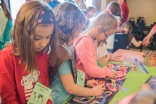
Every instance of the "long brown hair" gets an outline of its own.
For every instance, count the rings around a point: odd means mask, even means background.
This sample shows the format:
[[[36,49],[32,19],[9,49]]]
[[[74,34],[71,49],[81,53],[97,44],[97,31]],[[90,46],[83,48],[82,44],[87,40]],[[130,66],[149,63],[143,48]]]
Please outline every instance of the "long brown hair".
[[[126,28],[129,30],[128,33],[128,43],[131,43],[132,38],[134,37],[133,34],[133,28],[131,24],[132,23],[126,22],[124,24],[123,23],[121,27]]]
[[[130,102],[129,104],[156,104],[156,90],[155,89],[153,90],[147,90],[139,92]]]
[[[5,16],[8,20],[12,21],[11,13],[10,12],[6,5],[7,4],[3,1],[5,0],[1,0],[1,4],[0,5],[2,8],[4,12]]]
[[[85,22],[85,17],[81,11],[79,10],[77,6],[76,7],[73,3],[67,2],[65,2],[59,5],[54,9],[54,13],[57,25],[57,29],[55,38],[52,42],[51,45],[50,62],[50,66],[52,67],[56,65],[56,62],[58,58],[56,51],[58,47],[56,46],[61,45],[65,44],[64,43],[68,44],[69,40],[69,39],[73,39],[75,38],[74,34],[75,36],[74,32],[78,30],[79,32],[82,29]],[[58,70],[59,69],[54,69],[56,70],[50,70],[49,78],[51,78],[48,80],[52,81],[53,78]]]
[[[85,18],[83,14],[78,8],[78,7],[73,4],[74,3],[67,2],[65,2],[61,4],[54,9],[54,13],[58,29],[57,27],[57,35],[55,40],[59,40],[56,42],[56,41],[52,41],[52,44],[56,46],[57,46],[57,44],[60,44],[66,43],[68,44],[69,39],[74,39],[75,37],[73,33],[77,30],[79,30],[80,31],[83,27],[84,22],[85,24]],[[54,59],[55,55],[54,51],[56,51],[53,48],[55,47],[53,47],[52,50],[50,57],[51,57],[50,60],[51,60],[50,63],[52,65],[54,65],[55,61],[54,62],[55,58]],[[54,43],[58,43],[56,44]]]
[[[86,11],[87,9],[87,13],[88,12],[94,9],[96,10],[97,9],[93,6],[88,6],[90,7],[87,7]]]
[[[17,15],[13,29],[12,34],[13,42],[13,46],[15,46],[13,52],[13,54],[20,57],[21,61],[20,63],[24,64],[26,65],[25,69],[27,70],[25,71],[32,72],[37,67],[35,59],[35,54],[36,56],[34,45],[34,34],[36,26],[41,25],[41,26],[54,25],[55,28],[55,21],[54,16],[52,10],[51,12],[54,23],[44,24],[37,24],[37,22],[39,15],[41,11],[41,10],[45,9],[47,10],[51,10],[49,6],[45,3],[40,1],[30,1],[22,5]],[[49,52],[49,44],[48,44],[43,51],[47,52],[48,50]],[[53,37],[54,32],[53,33],[50,40],[51,42]]]
[[[109,2],[107,9],[109,9],[112,13],[113,15],[121,17],[121,12],[120,5],[116,2],[111,2],[110,4]]]

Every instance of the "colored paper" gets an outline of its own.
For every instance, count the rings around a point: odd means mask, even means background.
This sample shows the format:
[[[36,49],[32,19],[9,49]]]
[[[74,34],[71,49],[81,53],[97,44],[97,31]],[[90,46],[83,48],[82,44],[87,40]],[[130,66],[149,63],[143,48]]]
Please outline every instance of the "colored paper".
[[[85,73],[80,70],[78,70],[77,73],[77,84],[83,87],[84,87],[85,81]]]
[[[49,96],[50,98],[50,95],[51,91],[53,90],[37,82],[30,97],[27,104],[46,104],[47,103]]]

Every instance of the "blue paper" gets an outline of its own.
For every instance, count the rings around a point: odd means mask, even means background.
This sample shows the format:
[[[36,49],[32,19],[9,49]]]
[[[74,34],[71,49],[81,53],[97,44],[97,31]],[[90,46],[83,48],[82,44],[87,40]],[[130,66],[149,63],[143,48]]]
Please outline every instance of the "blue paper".
[[[146,68],[141,61],[140,63],[139,63],[143,70],[148,74],[148,72]]]
[[[104,94],[104,97],[100,103],[101,104],[105,104],[107,96],[108,95]]]
[[[121,81],[118,81],[121,87],[123,85],[123,81],[119,80]]]
[[[122,88],[121,90],[125,92],[128,92],[130,90],[127,88]]]

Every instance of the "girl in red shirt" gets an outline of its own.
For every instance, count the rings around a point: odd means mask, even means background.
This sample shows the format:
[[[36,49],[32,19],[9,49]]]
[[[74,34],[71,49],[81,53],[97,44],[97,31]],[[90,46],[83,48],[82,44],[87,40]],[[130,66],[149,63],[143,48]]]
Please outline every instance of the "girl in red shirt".
[[[117,0],[120,5],[120,6],[122,13],[121,24],[119,25],[121,25],[126,22],[127,22],[129,13],[129,10],[126,0]]]
[[[0,52],[0,80],[1,78],[0,86],[1,92],[2,104],[26,104],[30,97],[35,86],[36,82],[38,82],[47,87],[49,86],[48,75],[48,63],[47,52],[50,51],[49,48],[49,42],[53,40],[52,36],[54,32],[55,21],[53,13],[49,6],[43,2],[39,1],[31,1],[24,4],[23,4],[18,13],[17,16],[12,33],[12,46],[8,47],[1,51]],[[52,104],[52,100],[50,100],[50,96],[49,94],[49,99],[46,104]]]

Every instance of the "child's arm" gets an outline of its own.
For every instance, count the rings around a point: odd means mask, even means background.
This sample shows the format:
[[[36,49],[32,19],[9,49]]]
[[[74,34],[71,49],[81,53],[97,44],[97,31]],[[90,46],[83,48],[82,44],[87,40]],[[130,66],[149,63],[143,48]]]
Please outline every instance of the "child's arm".
[[[106,65],[107,62],[111,59],[112,55],[113,54],[108,54],[106,58],[104,57],[106,56],[104,56],[100,58],[99,59],[102,64],[102,65]]]
[[[86,86],[89,87],[95,87],[93,86],[98,85],[98,81],[94,79],[90,79],[92,80],[87,80]]]
[[[88,88],[82,87],[74,83],[73,77],[71,73],[63,75],[60,76],[60,77],[64,87],[67,92],[74,95],[81,96],[98,96],[103,94],[103,89],[104,91],[103,85],[99,85],[92,88]]]
[[[110,59],[112,55],[108,53],[106,44],[103,43],[102,45],[98,46],[97,51],[99,61],[103,64],[101,65],[105,65]]]
[[[134,38],[132,38],[131,42],[134,46],[138,47],[141,46],[142,42],[143,41],[138,41]]]
[[[100,85],[92,88],[85,88],[80,86],[76,84],[75,83],[73,79],[73,77],[71,73],[71,68],[70,63],[69,61],[65,61],[64,64],[63,62],[59,68],[58,72],[60,76],[60,78],[66,91],[71,94],[79,96],[95,96],[102,95],[103,93],[104,88],[101,87],[104,85]]]
[[[148,46],[150,42],[150,38],[156,33],[156,25],[155,25],[147,36],[144,38],[143,43],[144,46]]]
[[[129,29],[120,27],[118,27],[116,31],[117,32],[121,33],[124,32],[126,34],[128,34]]]
[[[122,33],[123,32],[126,34],[128,34],[129,29],[121,27],[120,26],[121,22],[119,18],[117,20],[118,24],[116,32]]]
[[[143,84],[140,88],[141,91],[146,90],[151,90],[152,89],[148,83],[144,83],[146,84]]]
[[[11,56],[8,55],[8,54],[0,52],[0,76],[1,81],[0,83],[1,93],[1,97],[4,104],[19,104],[16,97],[17,96],[16,91],[15,82],[14,77],[15,79],[15,72],[12,59],[11,60]]]
[[[97,51],[91,48],[93,47],[89,45],[91,45],[94,43],[91,43],[90,39],[86,38],[82,40],[80,41],[82,41],[81,44],[80,44],[75,47],[76,51],[76,52],[82,63],[84,67],[87,74],[91,77],[98,78],[102,78],[106,76],[111,77],[113,77],[113,73],[111,69],[107,68],[103,69],[105,68],[99,68],[101,67],[97,66],[95,58],[97,56],[93,56],[94,54],[96,55],[96,53],[93,52]]]
[[[156,33],[156,25],[155,25],[150,32],[150,33],[145,37],[150,38]]]

